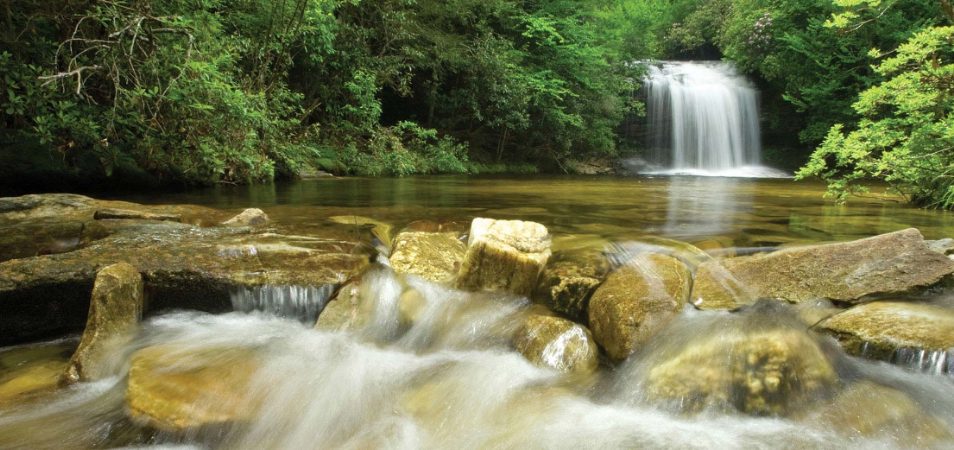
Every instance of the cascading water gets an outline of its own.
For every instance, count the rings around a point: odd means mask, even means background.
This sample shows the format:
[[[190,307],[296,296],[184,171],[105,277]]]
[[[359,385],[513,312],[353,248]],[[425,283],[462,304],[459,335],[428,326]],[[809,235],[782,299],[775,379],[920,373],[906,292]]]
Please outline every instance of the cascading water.
[[[721,62],[666,62],[659,65],[649,66],[649,72],[644,82],[647,99],[650,155],[653,163],[665,168],[671,173],[766,176],[765,171],[744,170],[759,167],[761,150],[758,105],[758,94],[755,88],[729,65]]]

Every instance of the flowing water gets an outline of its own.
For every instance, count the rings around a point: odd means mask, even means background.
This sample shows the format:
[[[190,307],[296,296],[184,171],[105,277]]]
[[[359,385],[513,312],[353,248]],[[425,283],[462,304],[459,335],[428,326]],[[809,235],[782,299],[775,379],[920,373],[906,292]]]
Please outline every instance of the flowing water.
[[[784,175],[777,171],[759,166],[761,149],[757,91],[750,82],[736,72],[729,63],[714,62],[666,62],[648,66],[648,73],[644,81],[646,96],[649,137],[649,147],[653,154],[652,164],[663,168],[656,172],[676,174],[765,177]]]
[[[329,297],[328,288],[275,286],[233,293],[234,312],[216,315],[179,310],[146,319],[135,339],[112,356],[120,368],[112,378],[42,393],[16,404],[0,404],[0,448],[100,448],[131,447],[259,449],[268,448],[868,448],[954,447],[954,377],[915,370],[916,356],[911,368],[847,356],[832,339],[804,333],[803,316],[818,309],[758,305],[736,313],[686,310],[658,336],[623,363],[604,362],[594,375],[565,374],[534,366],[512,349],[511,335],[533,309],[527,299],[503,294],[467,293],[392,272],[384,256],[356,288],[368,304],[364,325],[341,331],[313,329],[313,317]],[[770,247],[857,238],[917,225],[929,239],[954,235],[954,214],[909,208],[884,198],[859,199],[843,207],[823,202],[819,185],[781,180],[690,178],[537,178],[532,180],[447,178],[322,180],[286,185],[226,189],[129,199],[153,203],[193,203],[224,208],[263,207],[280,233],[320,235],[330,228],[328,217],[346,215],[368,216],[401,228],[416,220],[465,222],[480,216],[538,221],[550,228],[557,249],[597,243],[616,256],[663,248],[688,261],[696,252],[674,240],[692,242],[711,252],[738,254]],[[745,340],[796,333],[833,364],[836,382],[824,389],[798,391],[784,400],[786,414],[741,414],[738,395],[703,397],[695,406],[656,400],[652,386],[665,362],[680,358],[686,348],[720,345],[730,353]],[[249,413],[236,421],[179,434],[146,427],[127,417],[126,387],[131,355],[143,349],[160,349],[159,372],[211,367],[215,375],[193,385],[224,394],[208,401],[213,408],[225,399]],[[61,370],[77,341],[61,340],[43,344],[0,349],[0,395],[10,381],[48,376]],[[718,350],[714,356],[691,356],[688,374],[701,377],[740,362]],[[421,304],[411,317],[402,307],[402,295],[410,289],[420,294]],[[954,307],[951,293],[939,293],[935,302]],[[741,387],[725,380],[727,393]]]

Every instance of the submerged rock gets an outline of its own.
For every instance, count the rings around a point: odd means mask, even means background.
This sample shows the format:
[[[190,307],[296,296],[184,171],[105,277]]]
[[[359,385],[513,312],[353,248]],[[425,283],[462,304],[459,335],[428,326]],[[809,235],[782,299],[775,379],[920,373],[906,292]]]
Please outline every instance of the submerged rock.
[[[830,317],[818,324],[816,328],[832,334],[848,352],[856,355],[899,363],[928,371],[954,374],[954,310],[938,306],[905,302],[877,301],[856,306]]]
[[[458,238],[456,233],[450,232],[406,232],[401,233],[396,237],[393,251],[389,259],[391,265],[396,272],[417,275],[427,280],[440,283],[449,283],[456,277],[466,250],[465,246]]]
[[[690,289],[691,275],[684,263],[672,257],[659,254],[643,254],[635,257],[628,263],[612,272],[592,296],[589,303],[589,323],[597,342],[604,348],[609,356],[617,360],[625,359],[639,346],[647,341],[663,326],[676,316],[685,304]]]
[[[371,218],[353,215],[347,215],[345,216],[333,216],[328,218],[329,221],[340,224],[349,225],[370,229],[373,236],[378,239],[383,246],[389,250],[392,248],[393,225]]]
[[[65,382],[92,381],[112,375],[111,367],[104,362],[111,354],[127,342],[142,316],[143,308],[143,284],[141,275],[134,267],[126,263],[118,263],[104,268],[98,272],[93,289],[86,326],[79,345],[72,357],[64,376]]]
[[[915,448],[922,448],[950,440],[954,438],[942,422],[932,416],[904,392],[868,381],[861,381],[852,384],[823,407],[810,414],[810,421],[838,432],[854,434],[862,438],[889,439],[899,446]]]
[[[540,276],[532,297],[535,302],[542,304],[557,312],[561,313],[578,320],[585,320],[591,295],[594,291],[603,281],[610,269],[610,263],[600,250],[594,249],[572,251],[557,252],[550,259]]]
[[[918,230],[914,228],[851,242],[788,248],[771,253],[709,261],[702,264],[697,271],[692,297],[693,304],[705,309],[729,309],[752,302],[758,298],[774,298],[797,302],[822,298],[836,301],[857,302],[871,296],[881,296],[933,285],[954,272],[954,261],[929,248]]]
[[[647,381],[647,391],[651,401],[665,400],[687,411],[699,411],[708,407],[731,408],[752,415],[786,415],[798,410],[800,406],[834,388],[837,383],[837,374],[815,339],[806,332],[796,329],[781,328],[752,331],[730,329],[716,336],[700,336],[685,345],[684,349],[649,370]]]
[[[514,347],[531,362],[539,366],[548,367],[562,372],[579,373],[589,373],[595,370],[598,364],[598,349],[589,331],[583,326],[562,318],[534,314],[528,317],[514,335]]]
[[[459,288],[467,290],[480,290],[503,291],[525,296],[529,296],[536,283],[540,272],[550,256],[550,236],[546,228],[538,223],[513,220],[498,220],[483,218],[475,218],[471,225],[468,246],[457,282]]]
[[[220,425],[252,419],[257,406],[257,400],[249,394],[252,377],[259,366],[258,361],[248,349],[232,348],[209,348],[198,350],[186,350],[163,346],[153,346],[137,351],[131,358],[126,394],[127,413],[135,420],[164,431],[179,432],[202,427]]]
[[[259,227],[267,225],[269,221],[268,216],[261,209],[255,208],[249,208],[221,224],[225,226],[242,227]]]
[[[0,377],[0,408],[16,404],[34,396],[54,391],[58,386],[63,373],[68,365],[62,361],[44,360],[33,363],[29,363],[14,369],[9,373]]]

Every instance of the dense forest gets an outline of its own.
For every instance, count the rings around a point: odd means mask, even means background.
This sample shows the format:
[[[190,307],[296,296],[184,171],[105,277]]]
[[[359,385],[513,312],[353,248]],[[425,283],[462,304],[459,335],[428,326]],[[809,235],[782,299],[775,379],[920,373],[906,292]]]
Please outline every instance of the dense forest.
[[[802,166],[797,177],[823,177],[836,197],[863,191],[868,180],[882,180],[918,205],[954,208],[954,8],[948,0],[620,0],[616,1],[526,0],[6,0],[0,10],[0,174],[6,183],[93,181],[114,184],[188,185],[259,182],[319,169],[342,174],[391,175],[517,171],[574,172],[577,162],[640,153],[642,143],[619,132],[622,123],[644,114],[639,92],[643,61],[658,59],[728,59],[757,82],[762,93],[765,138],[770,158]]]

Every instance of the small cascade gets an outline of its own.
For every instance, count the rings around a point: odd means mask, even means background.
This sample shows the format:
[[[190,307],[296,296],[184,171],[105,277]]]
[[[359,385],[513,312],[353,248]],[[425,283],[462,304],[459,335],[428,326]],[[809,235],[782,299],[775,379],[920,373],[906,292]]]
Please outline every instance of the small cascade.
[[[915,348],[902,348],[893,352],[888,362],[901,366],[911,370],[934,375],[945,375],[954,376],[954,350],[930,350]],[[867,343],[862,346],[862,357],[869,357],[876,356],[877,352],[869,351]]]
[[[334,285],[326,285],[317,287],[311,286],[279,285],[264,285],[251,288],[242,288],[234,289],[231,293],[231,303],[235,311],[246,312],[259,311],[285,318],[291,318],[299,320],[305,323],[314,323],[326,303],[334,292]]]
[[[761,152],[757,92],[751,84],[728,64],[720,62],[667,62],[651,67],[644,82],[647,98],[649,135],[652,163],[669,168],[678,173],[685,173],[729,171],[759,164]]]

